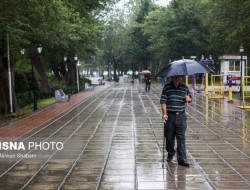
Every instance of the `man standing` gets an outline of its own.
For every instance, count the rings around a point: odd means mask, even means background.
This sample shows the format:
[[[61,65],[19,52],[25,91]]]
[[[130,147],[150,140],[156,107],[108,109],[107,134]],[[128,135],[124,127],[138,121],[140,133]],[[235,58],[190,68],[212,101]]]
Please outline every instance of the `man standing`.
[[[166,149],[168,153],[167,162],[171,162],[176,152],[175,148],[175,137],[177,142],[177,158],[178,164],[189,168],[189,163],[187,162],[186,155],[186,144],[185,140],[186,140],[185,134],[187,126],[187,118],[185,113],[186,105],[192,101],[192,97],[189,90],[187,86],[181,83],[180,84],[181,76],[172,76],[170,82],[164,86],[162,92],[160,101],[162,109],[162,118],[164,121],[164,135],[166,139]]]

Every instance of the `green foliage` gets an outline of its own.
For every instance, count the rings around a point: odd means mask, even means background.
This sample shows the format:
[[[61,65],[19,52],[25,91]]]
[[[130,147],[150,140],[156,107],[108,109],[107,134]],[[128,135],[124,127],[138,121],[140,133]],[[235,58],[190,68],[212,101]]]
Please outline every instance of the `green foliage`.
[[[141,67],[139,68],[143,69],[141,70],[148,69],[148,64],[151,58],[151,56],[150,58],[151,52],[147,50],[150,45],[149,36],[143,32],[143,25],[145,22],[147,15],[149,15],[150,11],[152,11],[152,4],[150,0],[143,0],[137,13],[136,12],[135,21],[133,27],[131,28],[132,32],[131,31],[132,39],[137,50],[136,51],[136,55],[139,59],[138,60],[139,63],[141,63]]]
[[[26,64],[26,63],[21,62],[17,64],[16,67],[14,75],[15,85],[15,92],[18,93],[23,93],[29,90],[32,90],[33,88],[32,75],[31,68],[30,64]],[[35,71],[34,73],[34,86],[37,90],[38,89],[40,88],[39,77],[37,73]]]
[[[29,92],[28,91],[21,93],[17,93],[16,95],[17,101],[19,108],[22,108],[30,104],[32,104],[33,99],[33,95],[32,92]]]
[[[64,94],[73,94],[77,93],[77,86],[76,82],[75,84],[70,86],[66,86],[62,83],[57,81],[53,75],[51,75],[48,77],[51,86],[49,92],[47,92],[40,88],[37,88],[38,96],[38,102],[40,105],[40,100],[51,98],[54,98],[54,94],[56,90],[61,89],[66,93]],[[17,100],[19,107],[19,108],[23,108],[33,103],[33,90],[29,91],[26,89],[25,89],[21,91],[16,90],[17,94]],[[85,78],[81,78],[80,77],[79,82],[80,91],[84,90],[84,83],[90,83],[91,85],[91,81],[89,79]],[[24,76],[26,75],[21,75],[20,73],[20,76]],[[21,87],[24,87],[22,84]],[[25,76],[24,79],[22,80],[25,80]]]
[[[26,76],[30,73],[25,73],[22,71],[16,70],[15,75],[15,92],[18,93],[25,93],[29,88],[29,82],[27,77]]]
[[[164,55],[171,59],[179,59],[183,56],[185,57],[189,57],[192,55],[200,56],[204,50],[205,45],[207,41],[207,32],[204,25],[202,21],[203,16],[206,12],[206,10],[200,2],[189,0],[184,1],[178,1],[172,2],[169,7],[157,9],[148,16],[144,28],[146,34],[150,35],[150,41],[152,41],[152,46],[149,48],[155,52],[160,52],[158,58],[160,58],[160,56],[165,57]],[[168,60],[161,60],[166,63]],[[154,40],[158,43],[153,43]]]
[[[228,0],[220,0],[222,1],[211,0],[210,9],[211,7],[211,13],[208,17],[206,21],[207,25],[210,25],[211,35],[210,40],[212,48],[219,54],[224,53],[233,53],[233,54],[237,53],[241,42],[247,50],[250,46],[250,41],[249,32],[250,28],[249,24],[250,18],[249,8],[250,8],[250,1]]]
[[[38,107],[43,107],[53,104],[55,102],[55,98],[53,97],[49,98],[43,99],[38,102]]]
[[[98,69],[102,71],[106,70],[109,63],[119,72],[133,70],[151,69],[153,74],[171,60],[179,59],[183,56],[188,59],[193,54],[199,59],[202,54],[212,54],[215,61],[220,53],[238,53],[239,46],[242,42],[245,50],[250,49],[250,10],[250,1],[243,0],[172,0],[168,6],[162,7],[154,5],[152,0],[128,0],[124,9],[112,8],[114,2],[119,0],[92,0],[78,1],[58,0],[54,1],[48,0],[41,1],[33,0],[26,1],[0,1],[0,51],[2,58],[0,65],[7,70],[7,58],[6,35],[10,38],[10,47],[11,61],[15,79],[14,83],[19,106],[25,105],[30,99],[28,92],[31,88],[31,68],[29,59],[21,57],[19,50],[21,44],[26,47],[27,57],[29,52],[34,52],[37,43],[41,43],[43,47],[41,58],[43,67],[46,73],[50,73],[49,79],[50,83],[50,91],[46,92],[40,88],[40,82],[44,79],[35,72],[35,81],[36,87],[39,91],[39,98],[44,98],[54,96],[54,91],[61,88],[67,93],[77,93],[76,76],[76,63],[73,57],[77,53],[79,61],[83,64],[91,64],[91,70]],[[80,89],[82,88],[87,79],[80,79]],[[64,54],[68,57],[67,62],[63,61]],[[1,99],[8,100],[6,91],[6,97]],[[0,83],[5,84],[5,80]]]
[[[62,72],[59,69],[65,70],[65,65],[63,62],[63,56],[67,53],[70,65],[75,65],[73,57],[76,53],[80,61],[93,55],[96,48],[96,43],[97,37],[100,32],[100,23],[97,16],[104,7],[114,0],[88,0],[84,1],[50,0],[37,1],[37,0],[19,1],[0,1],[0,52],[2,59],[0,62],[0,66],[2,69],[4,64],[4,76],[7,71],[6,67],[7,63],[7,45],[6,38],[8,33],[9,39],[10,56],[13,72],[16,79],[14,82],[17,92],[16,93],[22,93],[29,89],[32,90],[32,79],[29,67],[22,69],[23,73],[17,69],[15,71],[15,61],[22,60],[19,49],[20,44],[26,48],[26,58],[35,53],[37,44],[42,44],[43,50],[41,57],[42,64],[39,59],[33,60],[39,75],[35,72],[35,88],[40,89],[40,85],[47,90],[48,86],[46,78],[45,72],[57,71],[56,74],[60,74],[59,81],[69,85],[74,84],[76,79],[74,70],[72,68],[70,73]],[[1,88],[1,94],[7,97],[1,97],[0,105],[6,105],[8,100],[7,88],[5,89]],[[48,96],[41,89],[40,96]],[[0,84],[6,83],[5,79],[1,79]],[[23,61],[30,62],[28,58]]]

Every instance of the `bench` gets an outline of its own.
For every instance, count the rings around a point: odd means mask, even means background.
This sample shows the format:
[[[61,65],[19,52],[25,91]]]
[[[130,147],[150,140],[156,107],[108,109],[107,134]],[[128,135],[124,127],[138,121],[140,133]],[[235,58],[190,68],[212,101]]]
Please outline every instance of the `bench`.
[[[71,95],[66,95],[62,89],[58,89],[60,90],[56,90],[55,93],[55,102],[59,103],[64,102],[68,102],[70,99]]]
[[[91,81],[92,83],[92,85],[96,86],[101,85],[105,85],[105,81],[104,83],[102,79],[98,79],[97,81]]]
[[[85,91],[90,90],[94,90],[94,86],[89,84],[90,83],[85,83],[84,85],[84,89]]]
[[[103,77],[90,77],[87,79],[91,80],[91,84],[94,86],[103,85],[105,85],[105,82],[103,81]]]
[[[105,81],[104,83],[102,79],[98,79],[99,85],[105,85]]]

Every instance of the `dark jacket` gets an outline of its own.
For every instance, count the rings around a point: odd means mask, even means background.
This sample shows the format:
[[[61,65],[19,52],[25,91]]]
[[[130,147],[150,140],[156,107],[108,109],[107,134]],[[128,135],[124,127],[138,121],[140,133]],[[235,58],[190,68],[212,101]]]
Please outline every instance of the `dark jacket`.
[[[145,79],[145,83],[146,83],[150,84],[151,82],[151,77],[150,76],[146,76]]]

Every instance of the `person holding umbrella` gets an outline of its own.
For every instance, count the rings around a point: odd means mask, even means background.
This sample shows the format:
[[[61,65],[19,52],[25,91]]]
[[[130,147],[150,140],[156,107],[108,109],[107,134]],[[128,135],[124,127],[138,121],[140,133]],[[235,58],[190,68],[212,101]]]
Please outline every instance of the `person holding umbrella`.
[[[167,77],[171,77],[171,81],[167,84],[163,88],[160,100],[161,105],[162,109],[162,118],[164,122],[164,144],[166,138],[166,149],[168,153],[167,162],[171,162],[176,152],[174,148],[175,146],[175,138],[177,141],[177,158],[178,164],[184,166],[188,167],[189,165],[186,158],[186,140],[185,134],[187,126],[187,118],[185,113],[186,107],[192,100],[192,97],[189,90],[187,86],[181,83],[181,76],[187,76],[198,73],[213,73],[214,71],[202,63],[192,60],[183,58],[183,59],[171,62],[166,66],[159,71],[158,76]],[[164,157],[164,151],[163,153],[163,159]],[[163,161],[164,164],[164,158]]]
[[[150,74],[146,74],[145,77],[145,91],[148,92],[150,91],[151,79],[151,75]]]
[[[186,153],[186,145],[185,138],[186,140],[185,134],[187,126],[187,118],[185,112],[187,104],[192,101],[192,97],[188,88],[185,84],[181,83],[181,76],[171,76],[171,81],[167,84],[163,88],[160,100],[162,111],[162,118],[164,122],[164,134],[166,141],[166,149],[168,153],[167,162],[171,162],[176,152],[175,147],[175,138],[177,142],[177,158],[178,164],[189,168],[189,163],[187,162]]]

